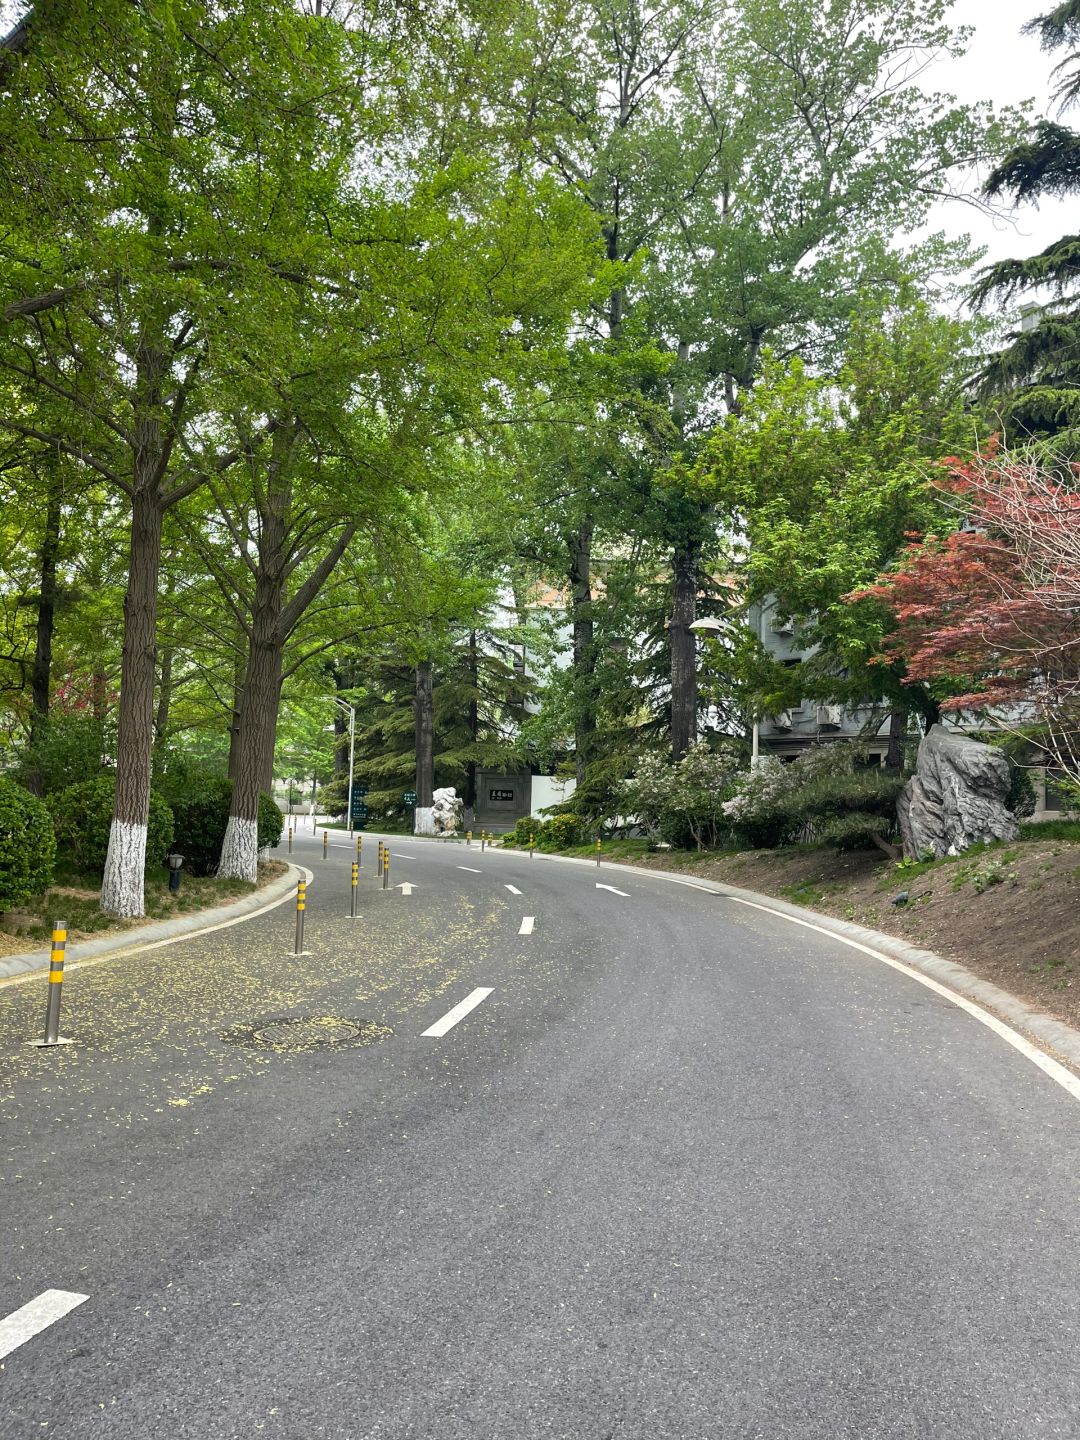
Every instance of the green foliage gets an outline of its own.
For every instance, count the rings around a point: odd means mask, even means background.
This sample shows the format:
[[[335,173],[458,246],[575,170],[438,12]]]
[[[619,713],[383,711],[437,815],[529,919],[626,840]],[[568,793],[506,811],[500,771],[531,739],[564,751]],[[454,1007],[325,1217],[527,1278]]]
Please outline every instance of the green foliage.
[[[56,835],[58,857],[67,868],[84,873],[102,873],[105,865],[114,804],[115,780],[111,775],[104,775],[51,794],[47,799]],[[174,820],[172,807],[161,794],[151,791],[147,828],[146,867],[162,864],[173,840]]]
[[[1009,758],[1010,777],[1010,787],[1005,799],[1006,808],[1019,820],[1028,817],[1033,814],[1036,807],[1037,797],[1028,769]]]
[[[223,777],[185,773],[182,784],[164,783],[172,806],[175,826],[173,849],[185,856],[185,868],[195,875],[212,875],[216,870],[228,822],[232,793],[232,782]],[[277,845],[284,823],[283,812],[269,796],[261,794],[259,798],[258,821],[258,847]]]
[[[865,766],[865,748],[846,742],[810,748],[789,765],[768,756],[755,772],[741,778],[736,795],[727,809],[728,819],[743,843],[759,848],[770,848],[809,838],[842,849],[865,848],[896,830],[896,801],[904,782],[903,777],[875,766]]]
[[[1054,819],[1033,823],[1021,824],[1018,838],[1027,841],[1057,840],[1080,843],[1080,820]]]
[[[702,741],[691,747],[681,761],[675,765],[657,755],[646,755],[638,764],[634,779],[626,785],[620,801],[623,809],[635,818],[654,844],[658,838],[677,848],[716,848],[731,829],[725,804],[734,792],[742,759],[737,749],[729,743],[714,749]]]
[[[105,769],[105,755],[115,752],[115,726],[86,712],[63,713],[54,709],[44,722],[32,746],[28,748],[20,770],[24,779],[35,777],[43,794],[49,794],[81,782]]]
[[[569,810],[564,809],[557,812],[546,821],[541,832],[537,837],[537,845],[539,849],[546,851],[564,850],[586,842],[589,837],[585,831],[579,816]]]
[[[0,912],[6,912],[46,889],[52,881],[56,842],[49,811],[45,804],[12,781],[0,779]]]

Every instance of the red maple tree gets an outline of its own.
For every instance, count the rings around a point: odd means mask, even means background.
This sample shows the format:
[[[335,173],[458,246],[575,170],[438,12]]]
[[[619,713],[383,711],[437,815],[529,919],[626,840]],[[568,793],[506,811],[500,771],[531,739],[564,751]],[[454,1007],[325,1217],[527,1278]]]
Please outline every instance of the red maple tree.
[[[1049,759],[1080,785],[1080,494],[1075,473],[1066,467],[1053,471],[1031,458],[1006,455],[995,444],[971,460],[950,459],[937,485],[964,514],[964,527],[944,537],[914,537],[894,569],[851,599],[873,596],[891,609],[897,625],[880,654],[881,663],[903,660],[909,683],[940,680],[962,689],[941,704],[945,710],[990,709],[1004,728],[1023,732],[1035,720]]]

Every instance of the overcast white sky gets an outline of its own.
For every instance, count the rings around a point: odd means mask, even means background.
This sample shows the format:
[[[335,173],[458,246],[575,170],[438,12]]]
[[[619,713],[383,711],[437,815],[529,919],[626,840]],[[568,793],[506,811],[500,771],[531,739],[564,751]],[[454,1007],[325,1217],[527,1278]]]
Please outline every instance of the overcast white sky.
[[[1021,35],[1021,27],[1031,18],[1052,8],[1052,0],[957,0],[950,15],[954,24],[974,27],[967,54],[961,60],[942,59],[922,76],[923,88],[954,93],[961,102],[991,99],[1002,105],[1035,99],[1035,117],[1050,113],[1051,70],[1066,52],[1044,53],[1035,38]],[[967,232],[978,245],[988,247],[987,260],[1029,256],[1061,235],[1078,229],[1075,201],[1046,200],[1038,206],[1028,203],[1011,212],[1009,221],[981,215],[966,205],[952,202],[935,207],[931,228],[956,236]],[[1066,117],[1067,123],[1077,123],[1076,117]]]

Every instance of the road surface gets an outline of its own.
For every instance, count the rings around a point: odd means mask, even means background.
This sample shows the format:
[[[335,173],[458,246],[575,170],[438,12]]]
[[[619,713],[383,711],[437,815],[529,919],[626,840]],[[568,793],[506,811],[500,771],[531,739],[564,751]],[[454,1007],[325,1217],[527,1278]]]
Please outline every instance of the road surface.
[[[1080,1102],[968,1014],[881,962],[780,917],[641,871],[391,837],[391,891],[376,888],[373,836],[366,836],[358,920],[348,919],[350,843],[336,833],[327,859],[307,835],[292,858],[312,871],[304,957],[294,957],[291,901],[237,926],[75,971],[66,982],[62,1031],[78,1043],[43,1053],[24,1043],[41,1032],[45,981],[0,986],[0,1437],[122,1440],[781,1440],[991,1440],[1080,1434]]]

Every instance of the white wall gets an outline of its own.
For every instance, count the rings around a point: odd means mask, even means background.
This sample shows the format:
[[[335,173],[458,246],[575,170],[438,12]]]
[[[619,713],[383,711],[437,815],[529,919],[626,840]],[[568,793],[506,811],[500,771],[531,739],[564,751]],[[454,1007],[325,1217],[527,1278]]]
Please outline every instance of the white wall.
[[[547,776],[533,775],[531,785],[531,814],[536,817],[545,809],[563,802],[573,794],[576,787],[576,778],[563,779]]]

